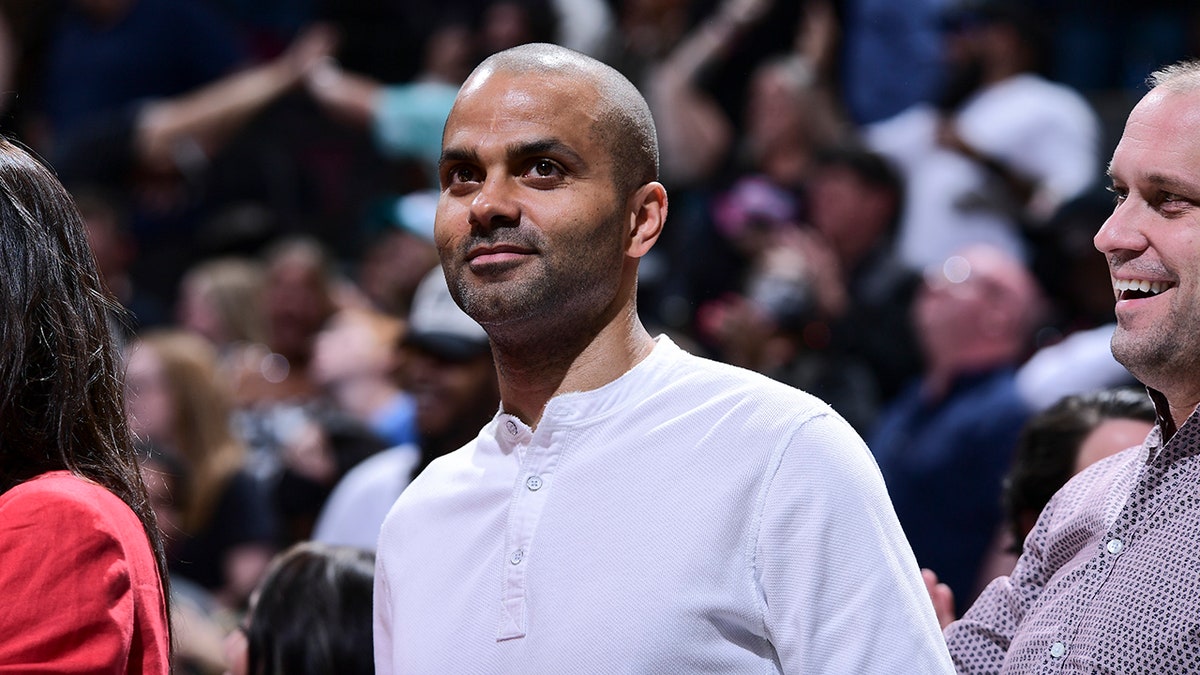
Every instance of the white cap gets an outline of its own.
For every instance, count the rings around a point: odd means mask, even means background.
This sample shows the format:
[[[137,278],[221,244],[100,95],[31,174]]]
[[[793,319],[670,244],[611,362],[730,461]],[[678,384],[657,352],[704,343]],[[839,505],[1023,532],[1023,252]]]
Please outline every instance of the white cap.
[[[487,335],[483,328],[461,309],[450,294],[442,268],[437,266],[427,274],[416,290],[403,343],[451,360],[464,360],[486,353],[490,348]]]

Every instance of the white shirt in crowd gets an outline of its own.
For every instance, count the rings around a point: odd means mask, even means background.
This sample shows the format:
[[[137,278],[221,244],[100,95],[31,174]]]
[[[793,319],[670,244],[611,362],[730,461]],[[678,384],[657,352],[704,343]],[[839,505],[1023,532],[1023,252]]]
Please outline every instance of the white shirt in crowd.
[[[1022,260],[1029,258],[1023,235],[1011,204],[1006,204],[1001,181],[976,162],[938,143],[939,112],[931,105],[921,104],[863,130],[868,145],[894,162],[904,176],[906,192],[897,241],[899,255],[911,267],[919,270],[941,263],[967,245],[979,243],[997,246]],[[1099,156],[1100,122],[1087,100],[1072,89],[1032,74],[1020,74],[989,86],[971,96],[953,118],[958,134],[972,147],[1030,180],[1037,186],[1029,209],[1040,217],[1050,217],[1063,202],[1077,196],[1103,176]]]
[[[420,451],[417,445],[405,444],[375,454],[359,463],[340,479],[323,506],[314,527],[312,539],[326,544],[348,546],[374,551],[384,519],[397,498],[409,483],[411,474],[420,459]]]

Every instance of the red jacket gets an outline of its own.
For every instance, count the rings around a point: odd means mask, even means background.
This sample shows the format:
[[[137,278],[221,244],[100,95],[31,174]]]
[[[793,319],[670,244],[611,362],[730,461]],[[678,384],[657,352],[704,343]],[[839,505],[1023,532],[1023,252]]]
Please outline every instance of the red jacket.
[[[47,472],[0,495],[0,673],[169,673],[169,640],[165,602],[152,550],[139,519],[125,503],[102,487],[63,471]]]

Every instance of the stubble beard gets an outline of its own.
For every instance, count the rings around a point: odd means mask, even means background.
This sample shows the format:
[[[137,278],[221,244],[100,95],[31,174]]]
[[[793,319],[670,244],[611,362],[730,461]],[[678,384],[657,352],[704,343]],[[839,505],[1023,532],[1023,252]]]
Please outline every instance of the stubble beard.
[[[1111,341],[1111,346],[1113,357],[1141,382],[1150,387],[1164,392],[1174,384],[1186,379],[1192,380],[1200,367],[1200,317],[1189,308],[1182,312],[1172,306],[1170,315],[1174,321],[1166,323],[1159,323],[1140,331],[1122,327],[1119,320]]]
[[[485,239],[493,242],[499,240],[530,245],[541,253],[536,258],[523,264],[511,278],[500,281],[473,279],[465,264],[451,272],[451,291],[463,310],[484,327],[495,342],[518,336],[523,341],[554,343],[569,341],[574,334],[590,330],[591,325],[611,302],[619,285],[619,273],[610,267],[621,263],[613,251],[612,228],[620,227],[615,213],[601,226],[573,236],[562,236],[554,244],[548,244],[544,237],[535,232],[513,233]],[[465,252],[486,238],[472,238],[463,243],[456,257],[459,261],[465,259]]]

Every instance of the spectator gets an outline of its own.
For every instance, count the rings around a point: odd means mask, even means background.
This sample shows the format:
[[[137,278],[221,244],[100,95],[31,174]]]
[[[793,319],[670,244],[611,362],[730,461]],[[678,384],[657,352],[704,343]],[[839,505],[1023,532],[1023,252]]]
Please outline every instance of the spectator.
[[[103,121],[142,101],[176,96],[196,89],[226,75],[246,63],[232,26],[208,5],[198,0],[70,0],[53,31],[43,82],[43,108],[56,149],[69,148],[79,136],[93,135],[95,126],[109,124]]]
[[[963,618],[946,628],[947,643],[960,672],[1098,671],[1103,672],[1190,672],[1200,666],[1200,644],[1193,619],[1200,613],[1200,595],[1194,592],[1195,571],[1200,565],[1196,488],[1200,475],[1198,396],[1200,260],[1196,243],[1200,230],[1200,216],[1192,197],[1200,187],[1200,61],[1166,67],[1151,76],[1151,89],[1132,110],[1108,168],[1117,204],[1093,241],[1109,262],[1117,322],[1112,341],[1112,354],[1148,387],[1158,421],[1141,446],[1102,460],[1071,479],[1042,511],[1013,573],[992,582]]]
[[[398,446],[366,459],[343,477],[329,497],[314,530],[313,538],[326,543],[348,545],[374,550],[385,517],[402,490],[433,460],[466,444],[495,413],[498,402],[496,377],[486,333],[453,302],[440,267],[428,273],[418,292],[403,342],[404,355],[400,372],[402,384],[416,402],[417,442]]]
[[[245,447],[231,429],[229,395],[217,380],[217,355],[212,346],[199,336],[175,330],[159,330],[143,334],[128,348],[127,403],[133,432],[175,458],[185,469],[187,505],[180,518],[185,536],[172,560],[172,569],[208,590],[227,609],[242,609],[273,553],[276,535],[275,520],[262,488],[245,469]]]
[[[399,342],[405,331],[404,323],[398,319],[365,309],[345,308],[334,315],[316,337],[312,365],[313,377],[321,386],[329,403],[338,411],[357,421],[389,447],[409,443],[416,439],[415,406],[411,396],[404,392],[396,382],[396,373],[400,366]]]
[[[1007,0],[989,0],[976,9],[957,11],[948,15],[947,51],[951,70],[938,103],[917,105],[893,117],[871,125],[862,131],[869,145],[894,160],[906,176],[907,194],[898,243],[901,258],[916,269],[942,262],[956,251],[972,243],[987,243],[1027,261],[1033,258],[1023,229],[1041,226],[1061,204],[1082,192],[1099,177],[1099,121],[1089,105],[1077,92],[1037,75],[1044,41],[1040,17]]]
[[[0,240],[3,244],[0,291],[0,387],[0,579],[4,607],[0,614],[0,668],[17,672],[168,673],[171,646],[165,593],[169,587],[161,538],[140,472],[121,404],[119,354],[106,320],[116,305],[104,291],[89,249],[82,221],[69,196],[50,171],[12,143],[0,140]]]
[[[397,317],[407,317],[416,287],[428,271],[438,266],[437,252],[433,240],[433,225],[438,195],[436,189],[406,194],[398,198],[381,198],[367,224],[374,231],[368,243],[361,252],[356,279],[359,288],[376,308]]]
[[[333,547],[311,542],[297,544],[277,555],[254,596],[243,626],[226,638],[226,655],[231,675],[371,675],[375,672],[372,660],[371,594],[373,586],[374,556],[370,552],[349,548]]]
[[[868,431],[882,402],[892,399],[909,379],[920,371],[921,358],[908,316],[920,278],[894,258],[893,237],[904,190],[897,174],[880,155],[847,147],[820,152],[808,186],[809,226],[781,232],[765,248],[742,295],[733,295],[710,303],[698,314],[706,337],[720,346],[721,359],[763,372],[826,400],[859,430]],[[887,331],[877,330],[881,326],[894,327]]]
[[[105,287],[127,311],[128,322],[117,323],[116,335],[123,341],[128,340],[135,331],[167,323],[168,315],[161,297],[136,283],[131,272],[135,264],[138,252],[136,242],[129,231],[128,216],[116,195],[110,191],[85,187],[73,188],[72,193],[85,225],[89,244]]]
[[[412,81],[399,84],[383,84],[368,76],[347,72],[331,61],[326,61],[308,76],[308,88],[317,101],[335,116],[357,125],[370,128],[377,148],[388,157],[417,160],[428,184],[411,186],[417,189],[436,186],[436,170],[440,152],[441,130],[458,89],[476,60],[472,30],[465,22],[449,20],[431,33],[426,40],[421,70]]]
[[[251,259],[230,257],[206,260],[190,269],[183,275],[176,315],[178,325],[209,340],[225,358],[237,346],[264,345],[267,341],[267,331],[262,302],[264,274],[261,264]]]
[[[379,541],[375,635],[376,664],[381,673],[454,669],[469,672],[553,671],[574,662],[593,670],[663,670],[696,663],[716,672],[950,670],[921,579],[865,445],[848,424],[817,399],[751,372],[691,356],[665,337],[652,338],[638,316],[635,298],[639,259],[655,244],[667,215],[667,192],[657,180],[657,147],[649,107],[633,85],[611,67],[565,48],[536,43],[498,53],[482,63],[462,87],[443,134],[442,193],[435,231],[449,287],[457,303],[487,331],[496,361],[502,408],[472,442],[430,464],[402,493],[385,521]],[[872,640],[850,640],[829,626],[853,626]]]
[[[1000,522],[1002,477],[1007,472],[1020,429],[1030,414],[1015,388],[1014,371],[1028,350],[1040,317],[1040,292],[1034,279],[1021,263],[999,249],[975,245],[950,258],[942,268],[930,274],[915,300],[913,318],[925,361],[924,372],[884,410],[869,440],[904,530],[921,566],[934,569],[967,606],[988,546]]]
[[[1013,549],[1019,554],[1040,513],[1055,493],[1072,477],[1096,462],[1142,442],[1153,427],[1156,420],[1153,404],[1143,391],[1135,389],[1111,389],[1069,396],[1032,418],[1023,429],[1004,488],[1004,506]]]

